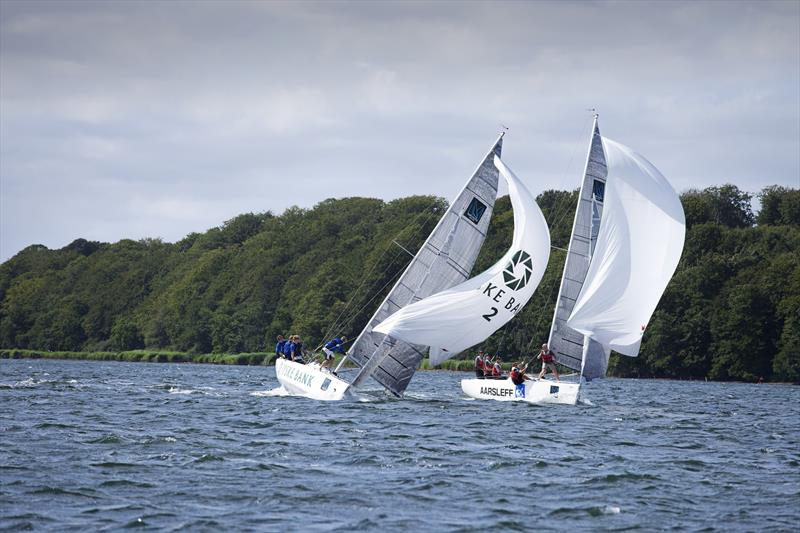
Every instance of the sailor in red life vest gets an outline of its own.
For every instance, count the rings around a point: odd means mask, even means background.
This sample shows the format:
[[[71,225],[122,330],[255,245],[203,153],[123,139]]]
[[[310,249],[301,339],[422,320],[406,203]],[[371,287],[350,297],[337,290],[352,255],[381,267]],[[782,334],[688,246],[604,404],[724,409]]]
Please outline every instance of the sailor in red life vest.
[[[475,373],[477,378],[482,379],[485,377],[484,370],[484,351],[479,351],[475,359],[474,365]]]
[[[560,381],[559,375],[555,365],[556,361],[555,354],[549,349],[547,344],[545,343],[536,359],[542,359],[542,368],[538,378],[542,380],[546,373],[549,366],[556,378],[556,381]]]
[[[523,384],[525,380],[524,368],[521,368],[521,363],[516,363],[518,364],[513,365],[509,374],[509,377],[514,384],[519,385]]]
[[[491,376],[491,374],[493,366],[493,357],[491,357],[487,352],[484,356],[484,372],[486,376]]]
[[[492,377],[495,379],[501,379],[502,377],[502,372],[501,359],[497,358],[492,368]]]

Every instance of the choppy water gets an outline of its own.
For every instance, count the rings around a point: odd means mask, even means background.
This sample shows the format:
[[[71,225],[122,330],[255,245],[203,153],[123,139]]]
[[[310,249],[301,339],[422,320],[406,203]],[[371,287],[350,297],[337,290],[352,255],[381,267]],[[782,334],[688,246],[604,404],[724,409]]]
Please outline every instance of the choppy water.
[[[102,530],[129,527],[164,530],[389,531],[562,530],[797,531],[800,514],[800,386],[624,380],[595,381],[586,390],[589,401],[576,406],[546,406],[466,400],[460,392],[461,373],[421,372],[414,379],[404,401],[388,398],[376,388],[360,401],[326,403],[265,393],[276,386],[273,368],[24,360],[0,360],[0,529]]]

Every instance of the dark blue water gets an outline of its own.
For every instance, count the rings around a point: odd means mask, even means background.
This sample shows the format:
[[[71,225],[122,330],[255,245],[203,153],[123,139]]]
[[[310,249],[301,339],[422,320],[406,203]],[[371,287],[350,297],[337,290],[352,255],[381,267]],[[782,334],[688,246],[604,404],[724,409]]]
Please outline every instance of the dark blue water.
[[[0,529],[97,530],[131,527],[160,530],[389,531],[580,530],[797,531],[800,514],[800,386],[621,380],[594,382],[586,390],[589,402],[574,406],[546,406],[465,400],[458,383],[468,373],[418,372],[404,400],[390,399],[376,388],[361,401],[329,403],[264,394],[277,386],[273,368],[26,360],[0,360]]]

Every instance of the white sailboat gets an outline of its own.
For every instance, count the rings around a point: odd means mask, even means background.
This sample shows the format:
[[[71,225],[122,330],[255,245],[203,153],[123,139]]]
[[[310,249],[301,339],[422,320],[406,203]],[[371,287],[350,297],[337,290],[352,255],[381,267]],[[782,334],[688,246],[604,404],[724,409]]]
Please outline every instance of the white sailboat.
[[[361,368],[351,384],[314,365],[305,365],[282,359],[275,364],[278,380],[288,392],[323,400],[340,400],[350,389],[360,387],[370,376],[395,396],[402,396],[426,352],[430,353],[432,364],[436,364],[487,338],[514,316],[528,300],[541,280],[549,257],[550,241],[546,222],[532,196],[500,158],[503,136],[502,133],[382,303],[347,353],[347,357]],[[507,182],[514,211],[515,226],[512,247],[493,267],[473,278],[468,277],[485,239],[497,194],[498,182],[501,173]]]
[[[363,369],[354,383],[356,387],[371,376],[396,396],[401,396],[423,357],[425,347],[412,345],[390,338],[372,329],[402,307],[455,285],[467,279],[485,239],[497,194],[499,172],[493,164],[493,157],[501,154],[503,135],[501,133],[473,174],[453,201],[427,239],[349,349],[346,357]],[[290,393],[322,400],[339,400],[350,390],[351,384],[316,365],[304,365],[280,358],[276,363],[276,374],[283,388]],[[364,367],[371,359],[373,363],[366,371]],[[341,370],[344,359],[335,370]]]
[[[587,160],[548,343],[550,349],[556,353],[559,363],[580,372],[578,382],[539,380],[525,381],[525,391],[510,391],[514,384],[495,385],[496,381],[464,380],[483,383],[476,394],[463,390],[470,396],[495,399],[515,399],[543,403],[576,403],[580,388],[580,376],[591,379],[605,376],[611,350],[630,356],[637,356],[646,326],[676,268],[681,255],[685,236],[685,219],[679,197],[665,178],[649,161],[626,146],[600,136],[596,115]],[[470,391],[474,392],[481,383],[472,383]]]

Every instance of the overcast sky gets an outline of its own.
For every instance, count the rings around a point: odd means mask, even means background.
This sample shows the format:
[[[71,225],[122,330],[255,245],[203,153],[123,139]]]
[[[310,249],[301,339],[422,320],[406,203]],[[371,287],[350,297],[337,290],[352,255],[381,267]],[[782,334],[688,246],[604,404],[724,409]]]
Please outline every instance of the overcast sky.
[[[773,2],[351,2],[91,2],[0,1],[0,262],[32,243],[59,249],[76,238],[113,242],[125,238],[160,237],[173,243],[193,231],[202,232],[244,212],[281,212],[292,204],[308,208],[329,197],[367,196],[391,199],[420,193],[452,198],[505,124],[508,128],[503,157],[535,194],[549,188],[577,188],[587,148],[592,107],[598,109],[602,134],[635,148],[657,166],[678,191],[730,183],[753,193],[771,183],[800,188],[800,1]]]

